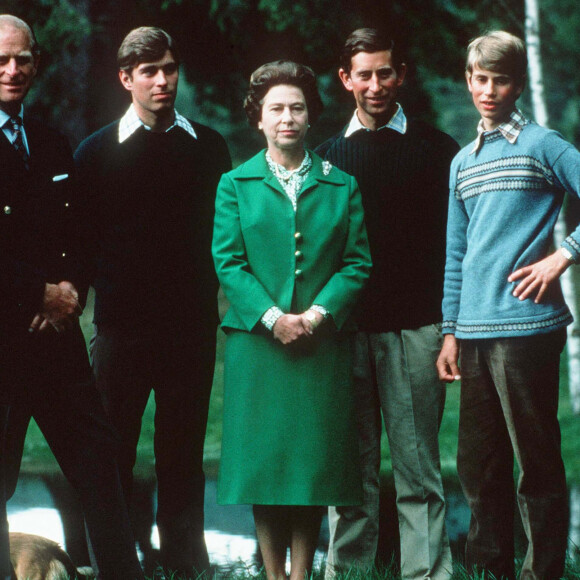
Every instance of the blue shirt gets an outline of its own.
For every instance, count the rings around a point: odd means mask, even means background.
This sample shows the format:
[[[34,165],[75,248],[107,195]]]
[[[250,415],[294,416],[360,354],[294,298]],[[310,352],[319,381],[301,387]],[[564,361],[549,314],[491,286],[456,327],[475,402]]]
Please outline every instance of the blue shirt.
[[[11,144],[15,139],[15,135],[11,123],[9,122],[11,117],[7,113],[0,109],[0,126],[5,135]],[[24,125],[21,125],[21,132],[23,140],[24,145],[28,154],[30,154],[26,133]],[[23,119],[23,109],[22,105],[18,115],[22,121]]]

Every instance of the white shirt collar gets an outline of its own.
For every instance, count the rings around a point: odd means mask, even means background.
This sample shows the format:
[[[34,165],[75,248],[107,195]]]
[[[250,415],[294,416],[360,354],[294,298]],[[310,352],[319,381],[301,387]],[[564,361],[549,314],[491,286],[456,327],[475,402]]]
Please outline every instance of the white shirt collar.
[[[384,125],[378,128],[377,131],[387,128],[394,130],[402,134],[405,134],[407,129],[407,119],[400,104],[397,102],[397,109],[389,121]],[[370,131],[372,130],[361,123],[356,109],[345,133],[345,137],[347,138],[357,131],[361,130]]]
[[[139,128],[143,127],[147,130],[152,130],[139,117],[132,103],[127,112],[120,120],[118,134],[119,143],[123,143],[127,139]],[[171,131],[174,127],[180,127],[185,130],[188,134],[197,140],[197,135],[191,123],[176,110],[175,111],[175,118],[174,122],[165,132]]]

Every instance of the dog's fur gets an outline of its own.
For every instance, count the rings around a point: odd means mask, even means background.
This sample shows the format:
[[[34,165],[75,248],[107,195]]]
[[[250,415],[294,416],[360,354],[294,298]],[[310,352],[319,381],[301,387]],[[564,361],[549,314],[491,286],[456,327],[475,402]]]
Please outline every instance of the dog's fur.
[[[10,542],[10,558],[17,580],[61,580],[94,578],[87,568],[77,569],[69,556],[56,542],[40,536],[14,532],[10,532],[9,536]]]

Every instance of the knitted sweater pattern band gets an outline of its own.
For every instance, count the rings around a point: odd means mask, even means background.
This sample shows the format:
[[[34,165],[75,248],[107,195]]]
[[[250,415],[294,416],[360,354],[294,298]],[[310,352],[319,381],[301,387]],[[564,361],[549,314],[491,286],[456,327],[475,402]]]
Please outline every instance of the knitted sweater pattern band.
[[[534,263],[546,257],[552,250],[553,231],[566,192],[580,198],[580,153],[558,133],[531,123],[525,125],[516,142],[511,145],[497,130],[484,134],[482,147],[474,154],[473,143],[461,150],[454,160],[451,169],[443,312],[443,333],[455,333],[458,338],[469,339],[523,336],[549,332],[570,324],[572,317],[564,301],[559,283],[553,283],[538,305],[532,299],[521,300],[512,294],[519,281],[508,283],[508,276],[517,269]],[[561,244],[572,253],[575,262],[580,259],[580,226]]]

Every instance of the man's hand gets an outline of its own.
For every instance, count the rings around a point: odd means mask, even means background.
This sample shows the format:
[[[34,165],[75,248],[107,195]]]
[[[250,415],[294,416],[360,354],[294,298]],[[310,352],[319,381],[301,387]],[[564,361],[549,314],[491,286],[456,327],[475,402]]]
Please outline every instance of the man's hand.
[[[78,302],[78,293],[72,284],[66,281],[63,281],[58,284],[46,284],[43,302],[43,310],[35,316],[31,323],[29,330],[33,332],[37,331],[42,332],[51,327],[58,332],[64,331],[65,329],[70,328],[72,324],[82,313],[82,309]]]
[[[273,327],[273,332],[274,338],[278,340],[283,344],[289,344],[294,342],[303,337],[309,337],[312,333],[311,324],[301,315],[285,314],[276,321]]]
[[[565,257],[559,249],[557,251],[540,261],[517,270],[508,277],[508,281],[512,282],[516,280],[521,280],[514,290],[513,295],[521,300],[525,300],[535,294],[534,303],[540,303],[544,295],[550,284],[559,279],[562,273],[573,263]]]
[[[460,370],[458,366],[459,350],[459,346],[457,340],[453,334],[447,334],[445,336],[443,345],[436,364],[440,380],[450,383],[461,378],[460,374]]]

